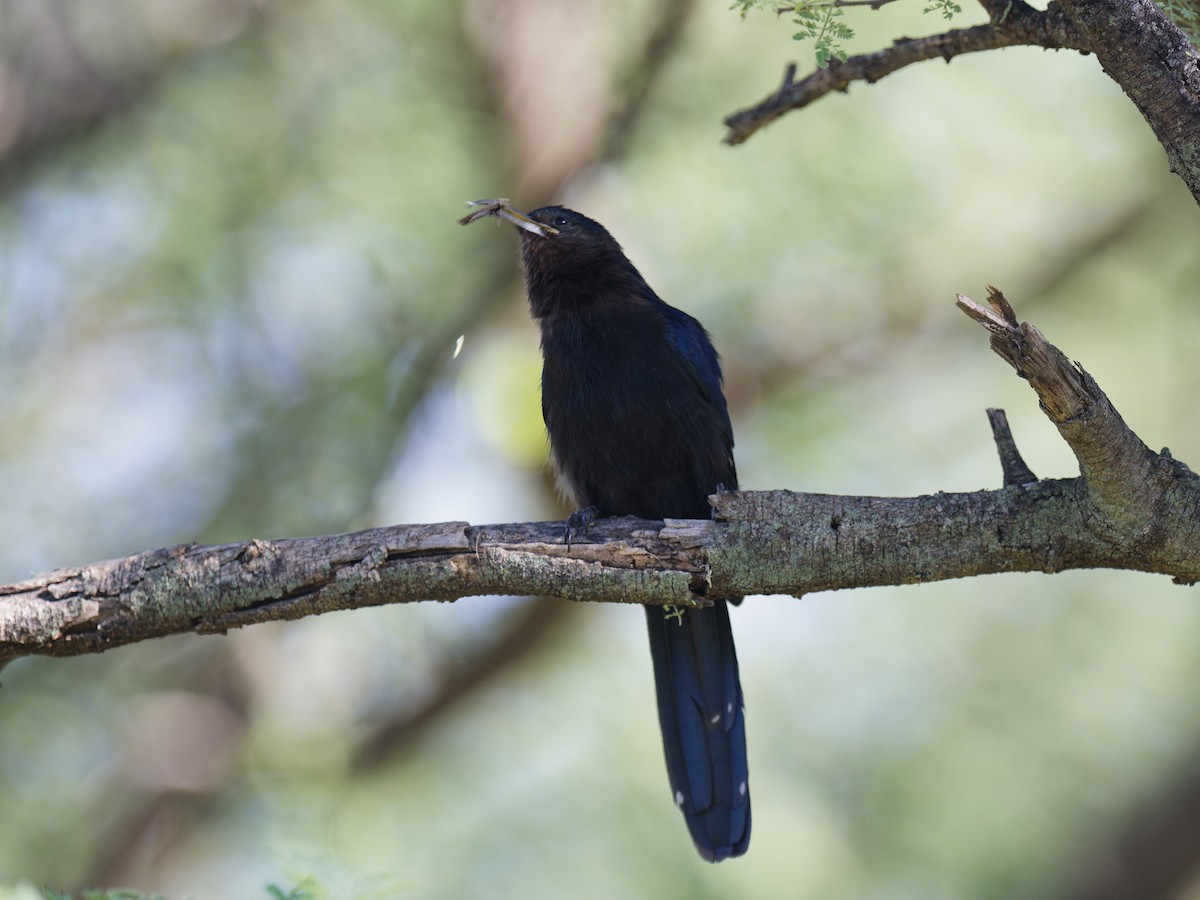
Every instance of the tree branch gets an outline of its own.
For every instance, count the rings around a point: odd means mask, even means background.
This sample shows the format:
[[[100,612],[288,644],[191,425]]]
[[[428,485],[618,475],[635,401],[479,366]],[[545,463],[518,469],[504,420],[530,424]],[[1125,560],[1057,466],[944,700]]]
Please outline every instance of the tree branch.
[[[1038,479],[1025,462],[1015,443],[1005,412],[1000,409],[988,408],[987,413],[1001,463],[1004,486],[1008,486],[1035,483]]]
[[[1092,47],[1105,72],[1117,82],[1143,115],[1166,152],[1171,169],[1183,179],[1195,199],[1200,203],[1200,54],[1183,33],[1152,0],[1061,0],[1062,8],[1079,29],[1088,46]]]
[[[1014,0],[1002,16],[995,16],[989,24],[960,29],[920,38],[899,38],[887,49],[851,57],[844,61],[831,61],[827,68],[817,70],[800,81],[794,81],[795,65],[789,66],[782,84],[777,90],[754,106],[728,116],[724,123],[729,130],[723,140],[732,146],[743,142],[760,129],[792,110],[803,108],[832,91],[846,91],[853,81],[872,83],[908,65],[939,57],[947,62],[961,54],[1019,45],[1039,46],[1048,49],[1072,49],[1090,53],[1091,45],[1057,2],[1051,2],[1045,11],[1040,11],[1019,0]]]
[[[841,496],[783,491],[722,493],[712,496],[713,520],[608,519],[595,523],[586,539],[565,546],[561,522],[472,526],[464,522],[389,527],[336,536],[170,548],[45,574],[0,589],[0,660],[29,655],[78,655],[177,632],[213,633],[266,620],[292,619],[337,609],[488,594],[542,594],[577,600],[696,606],[712,597],[778,593],[798,595],[819,590],[914,583],[1009,571],[1055,572],[1080,568],[1116,568],[1167,574],[1188,585],[1200,579],[1200,479],[1166,452],[1155,454],[1131,431],[1092,378],[1027,323],[1019,324],[1004,295],[992,287],[987,308],[959,294],[958,305],[991,332],[991,347],[1026,379],[1080,462],[1081,478],[1013,483],[1001,490],[902,498]]]
[[[789,64],[781,87],[757,104],[726,117],[726,144],[738,144],[791,110],[803,108],[831,91],[846,91],[854,80],[872,83],[910,64],[937,57],[947,60],[964,53],[1021,45],[1095,53],[1103,68],[1135,104],[1166,151],[1171,170],[1182,178],[1195,198],[1200,203],[1200,52],[1152,0],[1052,0],[1042,12],[1019,0],[979,0],[991,19],[988,24],[919,38],[901,38],[886,49],[835,62],[795,82],[795,66]]]
[[[1036,390],[1042,408],[1078,458],[1088,503],[1096,517],[1091,527],[1109,528],[1124,539],[1139,540],[1165,528],[1180,527],[1186,535],[1193,527],[1185,520],[1165,523],[1160,503],[1166,503],[1176,477],[1193,475],[1171,459],[1168,451],[1156,456],[1126,424],[1092,377],[1079,364],[1073,364],[1031,324],[1018,324],[1011,306],[1000,291],[989,287],[989,310],[960,294],[957,305],[991,332],[991,348],[1009,363]]]

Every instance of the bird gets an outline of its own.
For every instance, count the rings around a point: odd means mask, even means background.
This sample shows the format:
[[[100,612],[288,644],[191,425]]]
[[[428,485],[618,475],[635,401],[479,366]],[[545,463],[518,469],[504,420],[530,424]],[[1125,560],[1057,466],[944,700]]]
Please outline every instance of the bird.
[[[710,493],[737,487],[732,431],[717,352],[703,326],[690,315],[666,303],[652,289],[602,224],[563,206],[545,206],[525,214],[498,200],[475,202],[481,209],[462,219],[464,223],[493,214],[517,226],[527,299],[540,332],[542,412],[560,485],[577,509],[566,521],[567,542],[599,516],[708,518]],[[665,759],[673,800],[682,812],[696,848],[703,859],[716,863],[747,852],[751,821],[743,699],[727,599],[717,598],[704,608],[677,609],[644,604]]]

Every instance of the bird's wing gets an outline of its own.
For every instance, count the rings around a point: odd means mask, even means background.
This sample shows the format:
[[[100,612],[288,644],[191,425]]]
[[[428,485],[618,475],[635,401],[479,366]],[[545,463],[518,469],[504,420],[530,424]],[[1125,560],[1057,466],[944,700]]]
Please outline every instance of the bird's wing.
[[[732,434],[725,397],[722,388],[722,378],[717,352],[703,327],[696,319],[680,310],[668,306],[668,333],[671,344],[684,361],[706,400],[721,413],[731,438]]]

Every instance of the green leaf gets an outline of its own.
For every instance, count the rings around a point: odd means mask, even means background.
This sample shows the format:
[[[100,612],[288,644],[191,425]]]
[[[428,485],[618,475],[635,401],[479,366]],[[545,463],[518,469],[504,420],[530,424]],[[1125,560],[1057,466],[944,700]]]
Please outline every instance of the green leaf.
[[[945,20],[949,20],[958,14],[962,12],[962,8],[958,3],[953,0],[932,0],[924,7],[923,13],[939,12]]]
[[[793,40],[813,40],[815,61],[818,68],[826,68],[833,59],[845,60],[847,55],[841,42],[854,37],[854,30],[840,20],[845,10],[832,4],[832,0],[811,0],[796,5],[793,11],[793,24],[799,29],[793,36]]]

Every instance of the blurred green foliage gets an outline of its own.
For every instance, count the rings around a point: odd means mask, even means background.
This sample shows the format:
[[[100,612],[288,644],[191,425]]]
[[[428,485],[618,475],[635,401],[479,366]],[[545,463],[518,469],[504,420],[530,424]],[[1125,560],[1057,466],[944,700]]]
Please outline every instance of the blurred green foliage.
[[[1200,460],[1196,211],[1135,109],[1090,58],[1021,48],[913,68],[794,113],[738,150],[718,145],[721,117],[772,89],[793,47],[768,16],[738,21],[719,5],[533,0],[381,3],[127,0],[104,7],[26,1],[0,6],[0,96],[0,133],[9,152],[0,162],[0,567],[4,578],[175,543],[313,534],[401,521],[514,521],[562,516],[544,466],[536,335],[522,303],[513,236],[505,227],[457,227],[464,200],[505,195],[522,208],[560,200],[604,221],[661,295],[703,320],[723,354],[743,487],[902,495],[1000,485],[983,408],[1005,407],[1027,461],[1044,478],[1074,475],[1074,461],[1027,391],[953,305],[956,290],[979,297],[989,281],[1096,378],[1146,441]],[[5,669],[0,697],[0,879],[69,891],[112,884],[173,898],[263,896],[263,885],[297,885],[327,897],[1032,897],[1056,893],[1144,797],[1166,789],[1196,754],[1199,613],[1190,590],[1129,573],[1075,572],[745,602],[734,619],[744,672],[756,824],[750,857],[715,868],[697,859],[666,790],[640,615],[631,609],[571,609],[534,651],[449,704],[443,687],[497,640],[521,601],[500,599],[345,613],[214,637],[169,639],[86,659],[20,661]],[[861,20],[850,53],[933,23],[915,4],[892,4]],[[445,712],[412,727],[384,764],[364,773],[353,762],[364,737],[431,704]],[[639,70],[655,75],[626,142],[608,142]],[[670,55],[643,40],[663,17],[681,27]],[[74,127],[65,98],[96,110]]]

